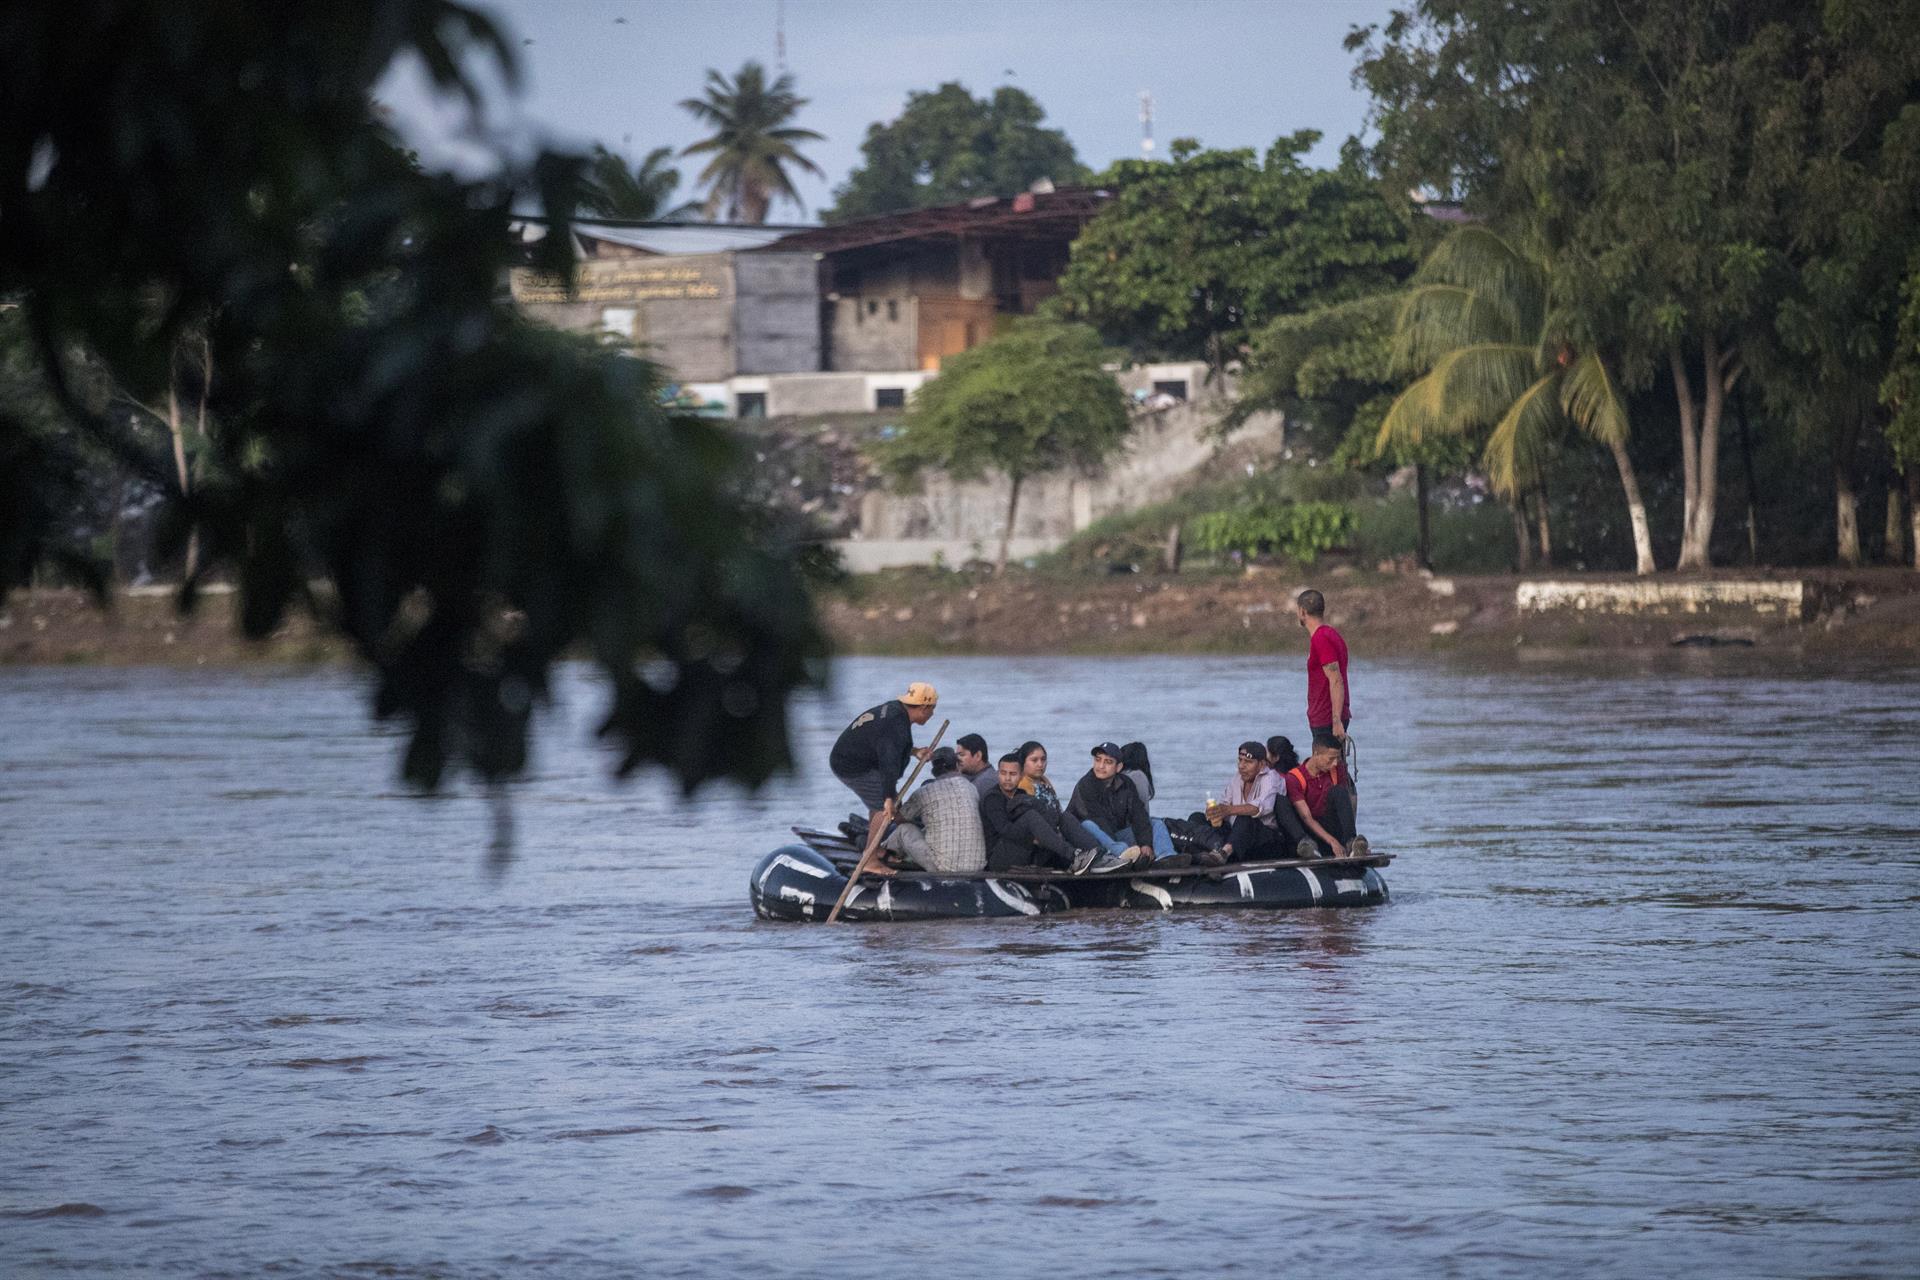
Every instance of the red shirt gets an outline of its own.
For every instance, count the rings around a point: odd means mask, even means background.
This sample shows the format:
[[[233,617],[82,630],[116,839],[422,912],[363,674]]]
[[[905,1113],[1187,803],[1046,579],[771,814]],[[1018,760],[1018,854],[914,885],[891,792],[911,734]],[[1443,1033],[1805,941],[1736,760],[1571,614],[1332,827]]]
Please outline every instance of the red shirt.
[[[1305,800],[1313,817],[1318,820],[1326,815],[1326,797],[1332,787],[1345,782],[1344,768],[1339,765],[1324,775],[1314,776],[1303,765],[1285,773],[1285,783],[1289,802]]]
[[[1343,703],[1341,720],[1343,724],[1352,718],[1350,688],[1347,682],[1348,650],[1343,638],[1331,625],[1322,624],[1310,637],[1307,661],[1308,685],[1308,722],[1310,726],[1330,726],[1333,722],[1330,683],[1324,667],[1337,661],[1343,684]]]

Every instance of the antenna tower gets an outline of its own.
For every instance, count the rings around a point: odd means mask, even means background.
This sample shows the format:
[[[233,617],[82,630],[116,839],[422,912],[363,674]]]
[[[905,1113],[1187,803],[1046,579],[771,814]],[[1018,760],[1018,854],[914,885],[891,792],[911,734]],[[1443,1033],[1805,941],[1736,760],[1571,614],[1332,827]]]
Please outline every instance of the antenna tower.
[[[784,20],[785,0],[776,0],[776,60],[777,70],[782,73],[787,70],[785,28]]]
[[[1144,89],[1139,92],[1140,106],[1140,119],[1142,126],[1142,136],[1141,147],[1142,159],[1149,161],[1153,159],[1154,142],[1153,133],[1153,99],[1150,91]]]

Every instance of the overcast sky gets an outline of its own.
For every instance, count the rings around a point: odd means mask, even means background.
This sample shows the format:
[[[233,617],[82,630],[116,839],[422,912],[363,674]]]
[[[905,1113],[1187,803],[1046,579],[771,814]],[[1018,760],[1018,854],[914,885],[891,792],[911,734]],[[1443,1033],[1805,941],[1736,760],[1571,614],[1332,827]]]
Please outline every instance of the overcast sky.
[[[1175,137],[1195,136],[1211,147],[1265,146],[1282,133],[1312,127],[1326,135],[1312,158],[1331,164],[1342,139],[1361,128],[1368,102],[1349,82],[1354,59],[1341,46],[1349,27],[1386,20],[1392,0],[784,0],[786,63],[807,103],[797,121],[827,137],[805,150],[827,176],[798,175],[806,209],[776,205],[777,221],[811,220],[854,165],[868,124],[898,116],[908,92],[957,78],[978,96],[1006,83],[1033,94],[1091,167],[1140,152],[1139,90],[1152,92],[1158,153]],[[506,25],[523,60],[524,88],[517,98],[494,92],[487,122],[490,139],[521,149],[542,141],[580,148],[599,140],[638,158],[655,145],[682,147],[701,135],[678,101],[699,94],[709,66],[731,75],[749,58],[775,66],[777,0],[481,0]],[[484,151],[458,135],[459,111],[436,103],[413,68],[396,68],[379,93],[426,162],[471,169]],[[684,199],[697,168],[682,163]]]

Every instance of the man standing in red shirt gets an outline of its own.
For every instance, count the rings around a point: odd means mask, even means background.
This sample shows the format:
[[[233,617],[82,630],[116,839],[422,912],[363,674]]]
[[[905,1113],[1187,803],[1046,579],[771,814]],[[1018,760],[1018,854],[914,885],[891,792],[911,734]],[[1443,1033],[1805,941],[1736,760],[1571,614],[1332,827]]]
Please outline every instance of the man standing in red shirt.
[[[1340,633],[1324,620],[1325,599],[1319,590],[1306,589],[1295,599],[1298,622],[1309,634],[1307,665],[1308,687],[1308,720],[1311,733],[1316,736],[1329,733],[1344,745],[1352,712],[1348,679],[1348,648]]]

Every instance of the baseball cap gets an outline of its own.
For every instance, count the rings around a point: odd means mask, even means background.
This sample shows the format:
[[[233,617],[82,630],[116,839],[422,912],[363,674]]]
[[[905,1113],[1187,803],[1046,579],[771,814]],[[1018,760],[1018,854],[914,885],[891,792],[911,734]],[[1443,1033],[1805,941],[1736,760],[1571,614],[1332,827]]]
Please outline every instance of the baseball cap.
[[[1122,753],[1121,746],[1110,741],[1099,744],[1092,748],[1091,754],[1094,756],[1105,755],[1117,761],[1121,759]]]
[[[905,706],[931,706],[937,703],[938,695],[933,685],[923,682],[912,682],[903,696],[899,699]]]

